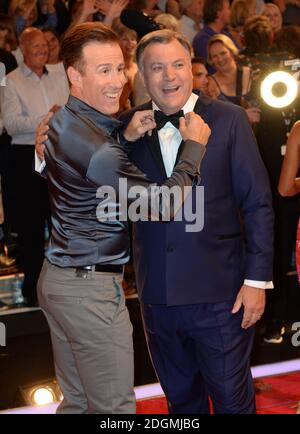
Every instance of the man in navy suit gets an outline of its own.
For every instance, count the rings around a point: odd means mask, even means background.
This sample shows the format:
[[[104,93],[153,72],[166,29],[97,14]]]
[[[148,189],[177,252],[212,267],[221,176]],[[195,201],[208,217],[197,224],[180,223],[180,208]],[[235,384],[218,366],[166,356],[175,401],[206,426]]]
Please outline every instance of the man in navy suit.
[[[203,163],[200,185],[204,187],[204,225],[202,230],[195,224],[195,231],[187,231],[187,221],[159,222],[138,222],[134,225],[133,238],[135,269],[145,331],[153,363],[166,396],[170,413],[209,413],[208,396],[212,399],[214,413],[255,413],[255,397],[249,362],[254,333],[254,325],[264,311],[265,289],[272,288],[272,250],[273,216],[269,183],[251,128],[244,110],[232,104],[197,96],[192,91],[191,47],[183,37],[168,30],[151,32],[141,40],[137,49],[137,59],[140,71],[152,101],[135,109],[122,118],[127,123],[136,110],[153,109],[157,128],[133,144],[129,150],[132,161],[154,181],[161,183],[169,176],[175,163],[180,157],[182,139],[176,125],[176,111],[194,111],[202,117],[212,131]],[[185,202],[184,209],[192,205],[197,211],[197,188],[195,185],[190,201]]]

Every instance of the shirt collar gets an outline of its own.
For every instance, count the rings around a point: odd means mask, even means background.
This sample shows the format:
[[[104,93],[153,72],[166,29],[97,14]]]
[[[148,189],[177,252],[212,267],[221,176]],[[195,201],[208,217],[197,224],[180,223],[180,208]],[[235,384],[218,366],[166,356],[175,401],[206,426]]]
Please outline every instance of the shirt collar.
[[[216,34],[215,30],[212,29],[209,25],[205,24],[203,28],[203,32],[210,36],[214,36]]]
[[[195,106],[198,99],[198,95],[194,94],[196,93],[191,93],[191,94],[185,105],[184,105],[182,109],[184,113],[185,114],[193,111]],[[160,110],[158,106],[156,105],[154,101],[152,101],[152,106],[153,110]]]
[[[104,114],[95,109],[83,101],[74,96],[70,95],[69,99],[66,105],[68,107],[73,111],[77,112],[81,114],[92,121],[95,125],[99,127],[103,130],[109,135],[116,129],[120,129],[123,124],[122,122],[110,116]]]
[[[20,68],[25,77],[29,77],[29,76],[33,75],[37,77],[38,77],[26,64],[25,62],[22,62],[20,66]],[[47,70],[46,66],[44,66],[44,70],[43,74],[48,74],[48,70]]]

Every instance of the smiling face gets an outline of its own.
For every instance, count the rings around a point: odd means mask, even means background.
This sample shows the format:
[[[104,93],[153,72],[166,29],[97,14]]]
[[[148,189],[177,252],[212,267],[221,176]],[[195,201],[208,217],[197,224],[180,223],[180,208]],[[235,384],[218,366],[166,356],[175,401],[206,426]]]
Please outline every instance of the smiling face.
[[[50,31],[46,31],[45,30],[44,35],[47,41],[48,45],[49,52],[48,57],[48,61],[46,61],[50,64],[54,64],[59,62],[59,56],[60,46],[59,41],[55,35]]]
[[[82,52],[83,66],[81,73],[73,67],[68,67],[68,75],[71,82],[71,94],[82,100],[92,107],[106,115],[111,115],[117,113],[119,109],[119,100],[124,86],[127,80],[124,73],[124,58],[120,46],[116,43],[105,43],[91,42],[84,47]]]
[[[124,33],[119,39],[120,41],[120,45],[122,49],[124,56],[131,57],[133,57],[135,53],[135,49],[137,45],[137,39],[134,34],[133,34],[129,32],[128,33]]]
[[[41,31],[36,29],[26,35],[21,44],[22,51],[24,56],[24,61],[29,68],[33,71],[36,72],[44,68],[47,61],[48,55],[48,45],[46,39]]]
[[[194,89],[198,89],[205,93],[207,92],[208,80],[208,72],[204,64],[198,63],[193,63],[192,65],[193,79],[193,87]]]
[[[275,7],[272,7],[275,5],[270,5],[270,7],[265,7],[265,11],[264,14],[269,20],[272,27],[273,31],[276,31],[280,29],[282,24],[282,17],[279,9]]]
[[[191,94],[193,85],[193,79],[190,53],[175,39],[167,43],[152,43],[145,48],[140,64],[141,68],[141,74],[149,94],[158,107],[166,114],[171,114],[176,112],[184,106]]]
[[[211,62],[217,71],[225,72],[226,71],[230,68],[235,61],[233,55],[229,49],[223,43],[219,42],[214,42],[209,48],[209,55]]]

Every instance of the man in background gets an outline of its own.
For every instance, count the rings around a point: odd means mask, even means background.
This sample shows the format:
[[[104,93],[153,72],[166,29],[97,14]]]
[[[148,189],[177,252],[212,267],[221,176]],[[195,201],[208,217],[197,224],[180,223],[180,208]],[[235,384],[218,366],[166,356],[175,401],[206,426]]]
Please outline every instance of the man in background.
[[[45,66],[48,58],[48,44],[42,32],[38,28],[29,27],[22,34],[20,38],[20,45],[24,58],[24,62],[6,77],[6,86],[1,88],[1,112],[5,129],[12,138],[11,159],[11,166],[13,182],[12,186],[14,201],[14,208],[13,213],[15,217],[20,253],[20,263],[24,273],[22,292],[27,306],[33,306],[37,304],[36,285],[44,258],[45,226],[49,213],[47,186],[44,180],[33,172],[35,131],[40,120],[51,110],[55,111],[67,101],[69,91],[59,73],[46,70]]]

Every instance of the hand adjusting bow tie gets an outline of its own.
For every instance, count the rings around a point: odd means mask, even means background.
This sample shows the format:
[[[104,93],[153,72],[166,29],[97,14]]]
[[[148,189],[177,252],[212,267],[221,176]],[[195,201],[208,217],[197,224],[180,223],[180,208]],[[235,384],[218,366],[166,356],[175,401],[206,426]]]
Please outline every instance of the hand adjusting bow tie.
[[[178,130],[179,128],[179,119],[180,117],[184,117],[184,113],[182,109],[176,113],[169,115],[164,114],[162,111],[156,110],[154,112],[154,118],[157,126],[157,130],[159,130],[164,127],[164,126],[167,122],[171,122]]]

